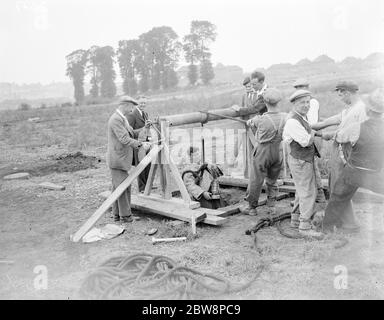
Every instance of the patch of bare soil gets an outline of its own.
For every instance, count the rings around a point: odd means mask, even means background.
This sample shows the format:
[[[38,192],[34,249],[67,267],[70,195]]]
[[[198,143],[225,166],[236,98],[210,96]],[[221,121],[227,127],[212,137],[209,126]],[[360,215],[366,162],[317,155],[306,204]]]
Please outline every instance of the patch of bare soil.
[[[27,172],[34,176],[45,176],[53,173],[74,172],[91,168],[97,168],[97,166],[101,161],[101,159],[93,156],[84,155],[81,151],[76,151],[78,152],[63,154],[59,156],[52,156],[48,159],[44,161],[35,162],[31,164],[30,163],[26,163],[20,166],[19,164],[14,170],[15,165],[9,165],[1,169],[0,170],[0,177],[10,174],[20,172]]]

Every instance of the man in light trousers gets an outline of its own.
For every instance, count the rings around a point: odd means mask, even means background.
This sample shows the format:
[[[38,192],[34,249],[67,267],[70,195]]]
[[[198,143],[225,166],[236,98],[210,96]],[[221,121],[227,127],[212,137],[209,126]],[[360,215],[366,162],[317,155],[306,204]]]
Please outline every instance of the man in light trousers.
[[[306,237],[317,238],[321,238],[323,234],[312,229],[312,218],[315,212],[315,205],[317,194],[317,189],[314,164],[315,155],[320,156],[314,143],[315,131],[312,130],[306,116],[310,106],[311,93],[306,90],[298,90],[291,95],[289,100],[293,105],[293,109],[285,125],[283,132],[283,139],[290,147],[290,153],[288,156],[289,167],[295,184],[297,197],[299,202],[300,214],[292,213],[291,218],[291,226],[298,227],[299,233]]]

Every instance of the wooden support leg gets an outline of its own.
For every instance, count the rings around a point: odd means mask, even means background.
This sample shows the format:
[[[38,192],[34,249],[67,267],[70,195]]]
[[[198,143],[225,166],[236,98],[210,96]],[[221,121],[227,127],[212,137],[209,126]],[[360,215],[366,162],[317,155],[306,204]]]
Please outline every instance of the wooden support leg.
[[[157,171],[158,165],[159,164],[152,162],[146,185],[144,192],[144,195],[150,195],[154,180],[155,180],[156,173]]]
[[[171,199],[170,180],[169,155],[169,154],[165,155],[165,150],[163,149],[160,153],[160,158],[161,162],[159,166],[160,168],[160,179],[162,188],[162,192],[165,199]],[[163,120],[160,125],[161,127],[161,139],[163,139],[163,145],[168,144],[169,140],[169,124],[168,122]],[[169,149],[167,149],[168,154],[169,153]]]

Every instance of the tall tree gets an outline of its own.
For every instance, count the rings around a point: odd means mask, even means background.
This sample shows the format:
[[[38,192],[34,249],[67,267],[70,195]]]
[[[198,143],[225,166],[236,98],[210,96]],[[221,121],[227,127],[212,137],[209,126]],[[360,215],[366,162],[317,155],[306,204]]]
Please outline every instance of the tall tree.
[[[137,93],[138,89],[138,76],[141,71],[141,65],[142,55],[143,51],[140,44],[139,40],[135,39],[136,40],[123,40],[119,41],[119,47],[117,51],[118,61],[120,69],[120,73],[123,80],[123,92],[128,95],[133,95]]]
[[[213,67],[211,62],[208,57],[208,59],[202,60],[201,64],[200,65],[200,77],[203,82],[204,85],[208,85],[210,82],[214,77],[214,72]]]
[[[180,53],[181,45],[176,34],[173,29],[167,26],[160,27],[155,27],[148,32],[141,35],[140,38],[144,52],[144,59],[145,63],[148,67],[148,74],[150,81],[150,86],[152,90],[159,90],[161,87],[166,88],[170,86],[170,84],[174,85],[178,84],[175,80],[169,81],[168,76],[174,76],[170,70],[175,70]]]
[[[114,49],[110,46],[105,46],[97,49],[98,62],[98,66],[100,73],[100,92],[102,97],[111,98],[116,95],[116,87],[115,82],[116,74],[114,68],[114,60],[115,54]]]
[[[190,34],[185,36],[183,49],[184,49],[186,61],[190,63],[188,73],[190,84],[194,85],[197,80],[197,69],[194,65],[198,60],[200,63],[200,76],[204,84],[208,84],[214,77],[213,69],[210,60],[211,54],[209,50],[209,45],[217,38],[216,26],[208,21],[203,21],[195,20],[191,22]]]
[[[185,59],[189,64],[188,69],[188,77],[190,85],[195,85],[198,79],[197,67],[196,63],[197,64],[199,60],[199,47],[198,36],[195,34],[189,34],[183,37],[183,47]]]
[[[67,63],[67,67],[66,74],[72,81],[74,86],[74,97],[77,105],[79,105],[83,102],[84,98],[84,87],[85,67],[87,59],[87,51],[80,49],[73,52],[66,56]]]
[[[92,46],[87,52],[88,59],[87,60],[87,68],[86,66],[87,72],[91,77],[90,81],[91,85],[90,94],[93,98],[95,98],[99,96],[99,92],[100,74],[98,66],[99,65],[98,60],[98,55],[97,55],[99,47],[97,46]]]

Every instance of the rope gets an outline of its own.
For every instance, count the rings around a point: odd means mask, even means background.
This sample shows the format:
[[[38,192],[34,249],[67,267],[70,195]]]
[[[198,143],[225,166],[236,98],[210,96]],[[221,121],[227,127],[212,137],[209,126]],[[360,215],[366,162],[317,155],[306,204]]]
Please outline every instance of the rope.
[[[187,267],[178,265],[175,261],[165,256],[159,255],[153,255],[145,253],[140,253],[125,257],[123,256],[115,257],[108,260],[99,266],[96,271],[87,276],[80,289],[80,294],[83,298],[90,299],[132,299],[139,300],[144,299],[148,300],[163,299],[181,299],[214,298],[226,294],[241,291],[249,287],[253,283],[263,270],[263,267],[259,267],[251,280],[242,285],[234,285],[227,280],[215,274],[211,274],[203,273]]]

